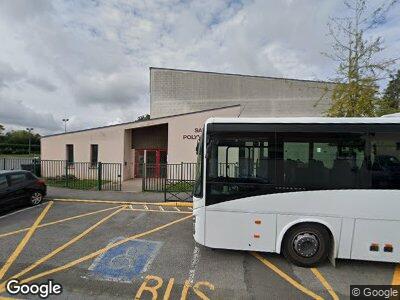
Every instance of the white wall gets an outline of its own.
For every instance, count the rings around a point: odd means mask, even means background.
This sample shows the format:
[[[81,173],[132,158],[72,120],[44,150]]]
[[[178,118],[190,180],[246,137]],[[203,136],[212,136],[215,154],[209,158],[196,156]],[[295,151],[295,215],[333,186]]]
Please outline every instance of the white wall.
[[[74,162],[90,162],[90,144],[98,144],[99,147],[98,160],[102,162],[111,162],[122,163],[124,156],[124,129],[120,126],[114,126],[90,130],[45,137],[41,139],[41,158],[44,160],[66,160],[66,144],[74,144]]]
[[[90,144],[98,144],[99,148],[99,154],[98,161],[105,162],[122,163],[123,167],[122,175],[124,180],[132,178],[133,174],[134,152],[131,148],[132,140],[131,129],[135,128],[168,123],[168,163],[195,162],[196,158],[195,148],[202,129],[206,120],[211,117],[237,117],[240,111],[240,106],[231,107],[181,115],[165,118],[153,119],[146,121],[134,123],[130,123],[72,133],[63,134],[45,137],[41,138],[41,158],[44,160],[66,160],[66,144],[74,144],[74,162],[90,162]]]
[[[168,133],[168,163],[196,162],[196,154],[195,150],[198,138],[201,134],[201,132],[196,132],[196,129],[202,129],[205,122],[208,118],[215,117],[235,117],[239,115],[240,111],[240,106],[233,107],[202,112],[198,113],[188,114],[172,118],[169,120]]]

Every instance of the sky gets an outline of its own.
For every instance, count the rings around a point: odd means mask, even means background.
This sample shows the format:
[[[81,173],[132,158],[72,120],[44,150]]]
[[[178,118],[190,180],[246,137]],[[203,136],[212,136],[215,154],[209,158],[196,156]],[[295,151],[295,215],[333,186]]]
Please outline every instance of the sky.
[[[346,14],[342,0],[213,0],[191,1],[165,0],[81,0],[48,1],[40,0],[0,0],[0,123],[10,130],[32,127],[38,132],[45,135],[64,131],[63,118],[69,118],[68,131],[132,121],[140,115],[149,113],[149,67],[159,67],[317,80],[329,80],[335,76],[335,63],[320,54],[329,50],[331,40],[327,35],[327,23],[330,17]],[[381,20],[381,26],[370,33],[371,38],[380,34],[384,39],[386,48],[382,55],[386,57],[394,57],[400,53],[400,6],[396,5],[388,13],[385,20]],[[379,1],[371,0],[370,7],[375,7]]]

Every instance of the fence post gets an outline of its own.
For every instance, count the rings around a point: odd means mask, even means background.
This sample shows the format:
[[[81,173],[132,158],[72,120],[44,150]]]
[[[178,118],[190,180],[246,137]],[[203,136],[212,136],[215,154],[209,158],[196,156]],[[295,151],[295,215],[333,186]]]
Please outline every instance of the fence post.
[[[98,162],[98,190],[101,191],[102,187],[102,163],[100,162]]]
[[[38,174],[37,170],[37,166],[35,165],[37,165],[36,158],[33,158],[33,173],[37,176],[39,177]]]
[[[4,156],[3,161],[4,164],[3,165],[3,170],[6,170],[6,159]]]
[[[69,181],[68,168],[68,162],[66,159],[65,164],[65,185],[68,189],[69,184],[68,186]]]
[[[142,177],[143,175],[144,190],[142,191],[147,191],[147,164],[145,163],[143,163],[143,174]]]
[[[183,162],[181,162],[181,165],[180,170],[181,168],[180,175],[180,180],[177,182],[182,181],[183,181]]]
[[[123,169],[122,164],[119,164],[119,191],[123,190],[122,189],[122,173]]]
[[[164,202],[167,202],[167,176],[165,176],[164,181]]]

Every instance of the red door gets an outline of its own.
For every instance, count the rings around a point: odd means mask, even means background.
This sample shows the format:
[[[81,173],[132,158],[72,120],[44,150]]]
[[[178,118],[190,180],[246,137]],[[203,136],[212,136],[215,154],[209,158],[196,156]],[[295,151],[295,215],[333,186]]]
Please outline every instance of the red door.
[[[162,170],[166,168],[162,167],[167,163],[167,151],[164,149],[137,149],[135,152],[135,165],[134,178],[142,178],[144,175],[144,167],[146,164],[146,176],[148,177],[157,178],[162,177],[165,172]]]

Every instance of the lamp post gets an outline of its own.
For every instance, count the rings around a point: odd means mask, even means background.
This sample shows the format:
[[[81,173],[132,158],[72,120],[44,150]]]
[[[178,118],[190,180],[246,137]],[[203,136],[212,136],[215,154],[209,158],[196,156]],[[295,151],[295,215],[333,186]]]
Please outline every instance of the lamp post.
[[[66,133],[67,131],[67,122],[70,120],[67,118],[63,118],[62,120],[64,123],[64,127]]]
[[[28,151],[30,156],[31,152],[31,132],[32,132],[34,128],[26,128],[27,132],[28,130],[29,136],[28,134],[29,144],[29,149]]]

